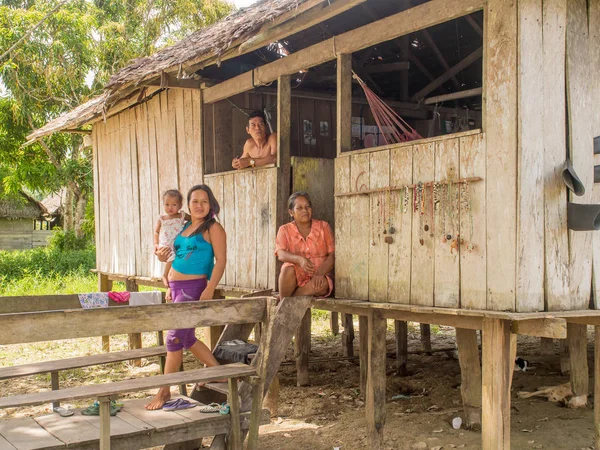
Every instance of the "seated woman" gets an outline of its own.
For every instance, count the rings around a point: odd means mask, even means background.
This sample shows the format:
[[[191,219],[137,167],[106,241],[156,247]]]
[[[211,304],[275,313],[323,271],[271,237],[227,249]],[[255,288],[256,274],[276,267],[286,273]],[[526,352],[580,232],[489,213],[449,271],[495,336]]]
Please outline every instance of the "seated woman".
[[[189,302],[212,299],[216,288],[224,272],[226,264],[226,234],[223,227],[214,219],[221,209],[210,188],[205,185],[197,185],[191,188],[187,196],[188,207],[191,219],[175,239],[173,245],[175,257],[168,275],[169,286],[174,303]],[[210,367],[219,365],[209,348],[195,337],[195,328],[168,330],[166,341],[167,353],[164,374],[177,372],[181,365],[184,348],[188,349],[203,363]],[[162,387],[149,404],[145,408],[151,410],[161,409],[170,398],[170,387]],[[163,262],[167,261],[171,252],[170,247],[161,247],[156,252],[158,259]]]
[[[333,278],[331,272],[334,266],[334,240],[332,231],[328,223],[321,220],[313,219],[311,201],[309,195],[305,192],[296,192],[289,197],[288,204],[288,211],[292,221],[279,228],[276,240],[276,254],[279,260],[284,263],[279,276],[279,287],[280,299],[292,296],[315,296],[326,297],[332,294],[333,288]]]

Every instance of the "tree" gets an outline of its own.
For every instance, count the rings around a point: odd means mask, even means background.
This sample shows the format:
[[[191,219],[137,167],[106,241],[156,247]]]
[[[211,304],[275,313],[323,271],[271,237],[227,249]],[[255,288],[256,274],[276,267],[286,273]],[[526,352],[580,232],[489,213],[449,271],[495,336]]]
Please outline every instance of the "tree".
[[[72,109],[100,93],[109,76],[124,66],[133,58],[149,55],[195,30],[214,22],[230,12],[233,7],[221,0],[0,0],[0,87],[5,87],[6,95],[0,101],[0,168],[9,175],[2,180],[7,191],[14,191],[24,186],[33,191],[47,192],[67,187],[67,198],[73,199],[65,207],[65,223],[79,234],[88,196],[92,189],[90,149],[83,148],[81,136],[58,133],[35,144],[23,148],[24,137],[31,129],[38,128],[59,115]]]

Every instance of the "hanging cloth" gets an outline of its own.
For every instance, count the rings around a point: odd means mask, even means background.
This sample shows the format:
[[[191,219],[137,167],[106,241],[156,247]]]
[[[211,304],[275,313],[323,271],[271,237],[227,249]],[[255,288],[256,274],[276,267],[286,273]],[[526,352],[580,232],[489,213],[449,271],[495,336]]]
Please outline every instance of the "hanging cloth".
[[[418,132],[414,129],[368,87],[360,77],[353,71],[353,77],[359,84],[364,92],[375,120],[387,145],[420,139],[422,139]]]

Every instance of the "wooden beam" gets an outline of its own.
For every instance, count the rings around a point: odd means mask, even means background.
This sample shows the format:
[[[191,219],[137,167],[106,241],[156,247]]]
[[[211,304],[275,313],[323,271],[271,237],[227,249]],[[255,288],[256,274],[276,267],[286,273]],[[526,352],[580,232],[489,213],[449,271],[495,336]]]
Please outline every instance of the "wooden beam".
[[[530,320],[516,321],[512,323],[511,329],[512,333],[516,334],[542,337],[546,338],[563,339],[567,338],[567,321],[564,319],[532,319]]]
[[[122,334],[124,330],[136,333],[166,329],[191,328],[206,326],[223,325],[231,323],[253,323],[262,321],[265,313],[267,298],[246,299],[211,300],[199,302],[143,306],[117,307],[17,314],[0,315],[0,345],[23,343],[107,335]],[[69,327],[56,327],[55,323],[68,323]]]
[[[467,15],[463,17],[465,18],[465,19],[474,30],[475,30],[478,35],[483,37],[483,30],[481,27],[475,20],[471,15]]]
[[[510,386],[512,377],[514,362],[511,358],[511,343],[510,322],[505,320],[491,319],[484,319],[483,323],[482,352],[482,371],[483,375],[482,384],[482,450],[510,450]]]
[[[589,373],[587,357],[587,326],[583,325],[568,323],[567,342],[569,348],[570,362],[570,370],[571,388],[573,392],[573,396],[569,401],[568,406],[574,408],[581,408],[586,406],[589,386]]]
[[[390,63],[380,64],[367,66],[364,70],[365,73],[386,73],[393,72],[408,71],[410,68],[410,62],[406,61]]]
[[[309,378],[308,365],[311,342],[311,309],[308,309],[305,314],[296,332],[295,345],[296,370],[297,374],[297,387],[307,386],[310,382]]]
[[[202,84],[208,80],[204,79],[200,79],[188,78],[184,79],[178,78],[176,76],[163,73],[162,76],[148,81],[143,84],[149,86],[154,86],[162,88],[177,89],[193,89],[197,90],[201,89]]]
[[[475,430],[480,429],[481,425],[482,397],[482,378],[478,344],[477,341],[477,331],[458,328],[456,330],[456,341],[458,349],[459,362],[461,371],[461,393],[466,421],[465,419],[467,429]]]
[[[411,52],[410,51],[409,56],[410,62],[414,63],[417,68],[431,81],[435,80],[435,78],[421,62],[416,55],[415,55]]]
[[[285,206],[290,193],[291,153],[291,87],[289,75],[285,75],[278,78],[277,113],[277,148],[278,184],[279,186],[277,198],[277,227],[287,222],[287,209]]]
[[[337,115],[337,124],[336,129],[337,137],[336,141],[337,155],[340,156],[342,152],[351,150],[351,127],[352,105],[352,58],[350,54],[342,54],[338,56],[337,67],[337,89],[336,93],[337,99],[336,103]]]
[[[421,349],[424,351],[431,351],[431,337],[430,324],[424,323],[420,323],[420,329]]]
[[[359,360],[360,382],[360,392],[364,399],[366,396],[366,391],[368,371],[368,323],[368,316],[359,316]]]
[[[277,41],[323,22],[366,1],[367,0],[338,0],[333,2],[323,2],[303,13],[295,16],[289,20],[278,25],[272,26],[249,39],[238,47],[238,54],[245,54],[265,46],[272,42]]]
[[[478,60],[483,56],[483,47],[480,47],[461,61],[451,68],[445,73],[430,83],[418,92],[411,98],[414,100],[419,100],[423,98],[428,94],[439,87],[453,76]]]
[[[265,84],[275,80],[282,75],[291,75],[301,70],[316,66],[336,58],[338,54],[352,53],[377,44],[466,15],[483,8],[484,0],[432,0],[418,6],[385,18],[377,22],[366,25],[331,38],[301,50],[286,57],[237,76],[205,90],[205,103],[212,103],[251,89],[256,85]]]
[[[482,94],[482,88],[475,88],[473,89],[465,90],[447,94],[426,98],[423,103],[428,105],[431,104],[435,104],[443,102],[448,101],[465,98],[476,96]]]
[[[246,36],[233,41],[227,50],[221,54],[209,56],[205,55],[187,61],[184,68],[185,74],[192,74],[198,70],[209,66],[213,64],[219,64],[223,61],[239,56],[238,46],[244,43],[247,39]],[[290,11],[281,15],[273,21],[264,25],[258,33],[263,33],[271,28],[276,27],[283,23],[300,15],[324,2],[326,0],[308,0]],[[167,69],[168,72],[175,72],[179,70],[179,66]]]
[[[386,400],[386,337],[387,323],[378,310],[374,310],[369,312],[368,319],[368,365],[366,396],[366,401],[367,439],[369,449],[374,450],[382,450],[384,447],[383,434],[383,429],[386,419],[385,398]]]
[[[395,327],[396,349],[396,358],[397,374],[400,376],[404,376],[408,375],[407,365],[408,359],[408,325],[406,321],[402,321],[394,320]]]
[[[427,29],[423,29],[420,33],[429,47],[432,49],[436,57],[447,73],[449,73],[451,69],[445,58],[435,43],[433,39]],[[449,74],[449,79],[451,79],[454,85],[458,89],[460,89],[460,84],[455,76],[457,72]]]
[[[354,341],[355,335],[354,331],[353,316],[352,314],[342,314],[342,322],[344,329],[342,336],[342,352],[345,357],[354,357]]]
[[[600,449],[600,326],[595,326],[594,329],[594,413],[595,447],[596,449]]]

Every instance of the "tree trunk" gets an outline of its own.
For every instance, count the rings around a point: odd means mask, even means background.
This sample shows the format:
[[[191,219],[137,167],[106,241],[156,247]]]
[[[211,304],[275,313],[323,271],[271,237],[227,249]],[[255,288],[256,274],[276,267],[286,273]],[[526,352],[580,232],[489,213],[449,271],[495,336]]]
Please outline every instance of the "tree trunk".
[[[88,195],[83,193],[77,197],[75,204],[75,208],[73,221],[73,225],[75,233],[77,237],[81,237],[83,233],[82,230],[83,220],[84,222]]]
[[[74,196],[70,186],[67,186],[66,190],[65,201],[63,206],[64,224],[64,231],[73,230],[73,219],[74,221],[73,212],[73,198]]]

